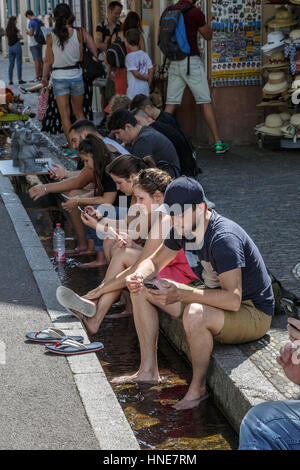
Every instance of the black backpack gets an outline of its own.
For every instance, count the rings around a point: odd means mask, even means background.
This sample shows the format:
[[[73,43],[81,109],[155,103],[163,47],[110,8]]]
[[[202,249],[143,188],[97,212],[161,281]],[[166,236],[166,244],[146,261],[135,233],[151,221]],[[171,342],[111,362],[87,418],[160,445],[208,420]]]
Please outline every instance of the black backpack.
[[[115,42],[111,43],[106,52],[106,59],[108,64],[113,67],[118,68],[124,68],[125,66],[126,48],[124,42],[117,36]]]
[[[38,20],[37,27],[37,29],[34,35],[34,38],[39,45],[45,45],[46,43],[45,37],[41,28],[45,25],[44,24],[42,21]]]

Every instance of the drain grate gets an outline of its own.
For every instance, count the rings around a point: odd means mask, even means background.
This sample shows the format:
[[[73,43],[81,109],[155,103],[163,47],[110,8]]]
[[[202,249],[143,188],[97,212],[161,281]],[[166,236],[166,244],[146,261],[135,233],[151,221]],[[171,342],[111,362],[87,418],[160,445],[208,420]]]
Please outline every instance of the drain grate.
[[[300,280],[300,263],[297,263],[293,269],[292,271],[294,276],[297,280]]]

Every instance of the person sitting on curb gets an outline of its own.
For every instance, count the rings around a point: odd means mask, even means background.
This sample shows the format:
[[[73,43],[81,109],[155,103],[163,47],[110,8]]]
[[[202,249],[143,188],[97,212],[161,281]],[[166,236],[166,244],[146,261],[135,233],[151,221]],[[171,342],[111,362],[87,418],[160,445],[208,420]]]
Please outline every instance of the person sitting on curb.
[[[245,416],[241,424],[239,439],[239,450],[300,450],[300,400],[291,400],[287,401],[265,402],[251,408]],[[300,386],[300,321],[290,317],[288,320],[288,328],[291,342],[286,343],[280,350],[280,355],[276,358],[287,378],[296,385]]]
[[[184,398],[174,405],[174,409],[181,410],[194,408],[208,396],[206,385],[206,377],[214,340],[222,343],[235,344],[256,340],[266,334],[270,327],[274,309],[274,300],[270,278],[259,250],[245,231],[237,224],[213,211],[207,210],[202,186],[194,179],[182,176],[176,179],[168,187],[165,193],[164,205],[157,209],[172,216],[173,226],[162,244],[156,252],[137,266],[134,273],[127,277],[127,285],[130,292],[136,328],[140,344],[141,360],[138,372],[133,375],[115,378],[112,383],[158,383],[160,379],[157,363],[158,315],[157,307],[177,319],[182,319],[190,350],[193,372],[192,381]],[[158,272],[171,261],[182,247],[186,253],[190,266],[203,285],[197,286],[187,286],[165,280],[153,280]],[[159,290],[145,288],[143,281],[156,283]]]
[[[105,277],[100,286],[84,295],[80,303],[84,305],[84,299],[90,302],[94,302],[96,306],[96,313],[92,318],[83,317],[84,324],[87,330],[91,335],[97,333],[105,315],[126,287],[126,276],[135,271],[135,267],[144,259],[154,253],[161,243],[170,226],[170,216],[153,212],[154,207],[158,207],[163,200],[164,191],[172,179],[169,174],[156,168],[140,169],[142,164],[146,166],[146,162],[153,165],[153,161],[143,160],[133,156],[120,156],[108,166],[108,172],[117,184],[121,185],[126,194],[135,196],[138,207],[131,206],[131,209],[137,209],[141,214],[137,221],[135,217],[133,227],[129,223],[127,231],[118,233],[119,247],[114,246],[113,255]],[[190,267],[182,249],[172,262],[159,275],[184,283],[188,283],[196,277]],[[82,214],[83,221],[93,228],[98,227],[97,221],[86,214]],[[76,294],[68,292],[69,297],[76,299]],[[133,212],[129,210],[129,217],[133,217]],[[123,314],[129,314],[128,308]],[[70,305],[63,305],[70,310]],[[81,312],[75,311],[79,317]],[[103,226],[98,229],[103,231]],[[107,238],[104,243],[109,242]]]
[[[84,167],[79,171],[69,171],[64,169],[61,165],[53,164],[54,170],[50,173],[50,177],[63,181],[41,185],[33,186],[29,191],[29,195],[33,200],[37,200],[49,193],[63,193],[71,198],[70,202],[66,202],[65,209],[71,209],[72,203],[72,198],[77,197],[90,196],[92,197],[94,189],[93,172],[90,168]],[[111,153],[128,153],[125,149],[112,139],[104,138],[99,134],[94,124],[90,121],[84,119],[75,122],[69,129],[69,136],[73,148],[77,150],[81,142],[85,139],[88,134],[93,134],[104,142]],[[91,244],[88,246],[86,235],[81,219],[79,210],[75,209],[70,212],[71,221],[76,234],[77,242],[76,252],[82,254],[89,254],[94,252]]]
[[[146,156],[151,155],[155,162],[158,168],[165,170],[173,177],[178,177],[181,171],[179,158],[173,145],[167,137],[148,126],[142,126],[138,124],[136,118],[127,110],[123,109],[119,109],[112,114],[108,121],[107,127],[110,133],[111,132],[120,140],[127,145],[128,150],[131,154],[142,158]]]
[[[155,121],[162,122],[166,124],[171,125],[176,128],[180,129],[175,117],[171,114],[165,111],[161,110],[154,105],[150,97],[143,94],[138,94],[131,100],[130,109],[131,111],[135,109],[141,109],[147,113],[149,117],[150,117]]]

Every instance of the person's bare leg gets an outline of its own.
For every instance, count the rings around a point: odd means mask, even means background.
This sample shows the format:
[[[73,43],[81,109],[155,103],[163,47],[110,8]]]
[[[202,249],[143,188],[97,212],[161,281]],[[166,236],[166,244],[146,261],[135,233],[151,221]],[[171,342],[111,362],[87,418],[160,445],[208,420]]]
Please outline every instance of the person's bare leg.
[[[173,115],[174,114],[176,109],[178,105],[172,104],[167,104],[165,108],[165,112],[169,112],[168,113]]]
[[[118,246],[115,240],[108,237],[104,240],[103,245],[103,247],[106,259],[110,263],[111,260],[113,256],[113,248]]]
[[[78,209],[74,209],[69,213],[73,228],[74,228],[75,233],[77,241],[76,252],[80,252],[85,251],[88,249],[88,244],[85,231],[84,226],[81,219],[80,212]]]
[[[139,341],[141,358],[139,370],[135,374],[128,376],[115,377],[111,382],[116,384],[133,383],[159,383],[160,379],[157,360],[157,345],[159,325],[157,306],[161,308],[173,317],[179,317],[181,306],[181,302],[166,306],[159,305],[154,296],[145,289],[143,290],[137,294],[131,294],[135,326]]]
[[[58,108],[60,113],[62,124],[63,130],[66,137],[70,147],[69,130],[71,126],[70,115],[69,98],[70,94],[66,95],[56,96],[56,100]]]
[[[173,406],[176,410],[184,410],[193,408],[198,406],[202,400],[207,397],[206,380],[207,372],[213,348],[213,337],[220,332],[224,324],[224,312],[219,309],[205,305],[195,304],[190,304],[185,309],[183,317],[183,323],[189,345],[192,362],[193,372],[193,378],[185,397]]]
[[[96,251],[96,258],[95,260],[88,263],[83,263],[77,266],[78,268],[83,269],[87,269],[96,268],[102,266],[109,264],[108,263],[105,257],[104,251]]]
[[[39,74],[38,78],[41,78],[43,74],[43,61],[44,60],[40,59],[38,61],[38,68]]]
[[[83,106],[84,96],[82,95],[72,95],[71,98],[71,103],[74,115],[75,115],[77,121],[78,120],[85,119],[85,116],[83,112]]]
[[[40,75],[39,74],[39,60],[37,59],[34,60],[35,71],[36,79],[38,79]]]
[[[204,117],[213,137],[215,143],[220,142],[220,138],[216,120],[214,110],[212,103],[204,103],[206,104],[198,105],[203,107]]]

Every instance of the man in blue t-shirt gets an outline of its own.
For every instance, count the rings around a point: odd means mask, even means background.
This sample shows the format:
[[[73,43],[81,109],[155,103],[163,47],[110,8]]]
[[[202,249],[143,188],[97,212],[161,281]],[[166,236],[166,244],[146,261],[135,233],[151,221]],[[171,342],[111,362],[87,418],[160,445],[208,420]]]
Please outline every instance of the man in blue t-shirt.
[[[222,343],[233,344],[257,340],[266,334],[270,327],[274,309],[274,299],[271,285],[271,281],[259,250],[245,231],[237,224],[213,211],[207,209],[202,186],[194,179],[184,176],[176,179],[169,185],[166,191],[163,205],[158,210],[171,215],[172,225],[168,236],[158,250],[151,256],[139,264],[135,273],[127,277],[127,285],[130,290],[137,333],[139,338],[141,354],[141,364],[138,372],[134,376],[115,378],[113,383],[140,382],[156,382],[160,380],[158,372],[156,351],[158,332],[158,318],[157,307],[178,319],[182,318],[190,350],[193,368],[193,377],[188,391],[184,398],[174,405],[175,409],[181,410],[195,407],[208,396],[206,386],[206,377],[214,340]],[[155,279],[156,274],[175,258],[181,248],[184,249],[190,264],[199,281],[188,286],[171,281]],[[158,289],[144,288],[144,282],[154,283]]]
[[[44,27],[44,23],[38,18],[34,14],[32,10],[27,10],[25,14],[26,18],[29,20],[27,33],[29,37],[29,43],[30,49],[35,65],[36,79],[31,82],[36,82],[41,80],[43,72],[42,45],[38,43],[34,37],[37,31],[39,24]]]

